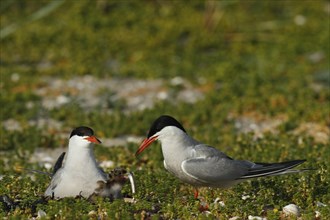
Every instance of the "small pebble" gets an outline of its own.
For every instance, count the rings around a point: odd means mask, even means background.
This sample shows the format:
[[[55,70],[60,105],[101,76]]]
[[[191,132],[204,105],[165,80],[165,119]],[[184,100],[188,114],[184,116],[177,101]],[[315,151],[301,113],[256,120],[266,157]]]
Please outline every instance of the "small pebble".
[[[294,21],[296,25],[301,26],[305,24],[306,22],[306,18],[302,15],[297,15],[294,17]]]
[[[170,85],[176,86],[185,84],[185,80],[181,77],[175,77],[173,78],[172,78],[170,82],[172,84]]]
[[[11,76],[11,80],[14,82],[16,82],[20,80],[20,74],[16,73],[13,73]]]
[[[318,51],[313,53],[309,55],[308,54],[308,59],[314,63],[320,62],[325,56],[323,52],[322,51]]]
[[[45,161],[44,166],[47,170],[50,170],[53,166],[51,163],[47,162],[46,163]]]
[[[157,94],[157,98],[161,100],[164,100],[168,99],[169,95],[168,92],[165,91],[161,91]]]
[[[124,198],[124,202],[129,203],[136,203],[136,200],[133,198]]]
[[[22,130],[22,126],[21,126],[20,122],[14,119],[8,119],[4,121],[2,121],[2,126],[3,126],[5,130],[12,131],[20,131]]]
[[[66,104],[70,102],[70,98],[66,96],[62,95],[56,97],[56,101],[59,106]]]

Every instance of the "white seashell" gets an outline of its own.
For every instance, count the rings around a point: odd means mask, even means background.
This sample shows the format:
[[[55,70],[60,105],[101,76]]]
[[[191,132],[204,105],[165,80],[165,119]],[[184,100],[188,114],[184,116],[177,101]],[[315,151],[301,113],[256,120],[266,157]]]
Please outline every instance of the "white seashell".
[[[99,165],[100,167],[105,168],[109,168],[114,166],[114,162],[110,160],[106,160],[108,161],[102,161]]]
[[[321,202],[317,201],[317,204],[316,202],[317,207],[326,207],[327,205]]]
[[[88,215],[88,216],[93,217],[91,216],[95,217],[97,214],[98,213],[94,210],[93,210],[89,212]]]
[[[228,219],[229,220],[237,220],[241,218],[239,216],[235,216]]]
[[[298,206],[294,204],[290,204],[284,207],[283,208],[283,213],[287,215],[291,215],[300,216],[300,210]]]
[[[218,197],[217,197],[214,202],[215,203],[217,203],[222,200]]]
[[[248,218],[248,220],[267,220],[267,218],[257,216],[253,216],[249,215]]]
[[[305,16],[301,15],[296,15],[294,18],[294,23],[299,26],[301,26],[305,24],[306,23],[306,19]]]
[[[221,207],[225,207],[225,205],[224,201],[220,201],[219,204]]]
[[[246,200],[251,197],[248,195],[243,195],[242,198],[242,200]]]
[[[45,217],[47,215],[45,211],[41,210],[38,210],[37,215],[37,219],[40,218]]]
[[[214,202],[215,204],[218,203],[221,207],[225,207],[225,205],[224,201],[220,201],[222,200],[218,197],[217,197]]]
[[[209,211],[203,211],[203,213],[207,216],[211,215],[212,213]]]
[[[16,73],[13,73],[11,76],[11,80],[14,82],[16,82],[20,80],[20,74]]]
[[[45,164],[44,162],[44,167],[48,170],[50,170],[53,166],[51,163],[47,162]]]

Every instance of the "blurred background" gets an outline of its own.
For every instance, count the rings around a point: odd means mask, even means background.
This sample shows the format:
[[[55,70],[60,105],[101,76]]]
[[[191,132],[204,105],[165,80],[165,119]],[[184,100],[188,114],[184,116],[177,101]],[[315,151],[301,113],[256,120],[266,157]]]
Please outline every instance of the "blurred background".
[[[0,35],[1,107],[0,174],[19,172],[18,166],[49,170],[57,157],[66,148],[68,137],[72,129],[81,125],[91,126],[104,144],[96,150],[99,160],[104,162],[103,167],[108,168],[120,165],[130,165],[132,169],[142,166],[132,155],[147,132],[152,121],[162,114],[170,114],[182,122],[187,131],[197,139],[218,147],[237,159],[264,160],[307,159],[318,166],[329,167],[324,155],[329,155],[330,119],[329,27],[330,1],[313,0],[291,1],[173,1],[151,0],[135,1],[79,0],[0,0]],[[148,167],[163,171],[160,147],[154,147],[143,157]]]

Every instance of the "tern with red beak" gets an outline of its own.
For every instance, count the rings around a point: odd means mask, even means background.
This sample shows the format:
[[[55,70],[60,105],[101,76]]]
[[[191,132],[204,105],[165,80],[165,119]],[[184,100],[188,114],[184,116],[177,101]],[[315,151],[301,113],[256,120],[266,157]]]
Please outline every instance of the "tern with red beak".
[[[256,163],[244,160],[235,160],[231,158],[224,153],[210,146],[199,142],[188,135],[183,127],[177,120],[172,117],[164,114],[154,121],[145,140],[141,144],[136,153],[137,156],[156,140],[160,140],[164,161],[164,167],[175,176],[184,182],[195,186],[195,198],[198,197],[197,187],[203,187],[226,188],[245,180],[258,177],[272,176],[300,172],[308,169],[298,170],[291,170],[306,160],[297,160],[278,163]]]
[[[44,195],[56,198],[82,196],[86,198],[93,194],[95,190],[98,186],[97,182],[102,181],[106,182],[109,176],[100,168],[99,168],[94,156],[93,147],[95,143],[98,144],[102,142],[94,136],[94,131],[88,127],[82,126],[74,129],[71,133],[69,141],[69,145],[65,163],[62,165],[64,154],[60,156],[59,160],[56,164],[54,172],[50,183]]]

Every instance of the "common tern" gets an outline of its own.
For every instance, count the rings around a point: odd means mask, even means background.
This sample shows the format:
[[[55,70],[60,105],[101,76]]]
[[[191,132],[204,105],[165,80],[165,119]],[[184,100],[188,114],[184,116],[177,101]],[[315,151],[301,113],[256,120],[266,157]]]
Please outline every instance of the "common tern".
[[[102,142],[94,136],[94,131],[88,127],[82,126],[74,129],[71,133],[69,143],[68,152],[66,156],[66,160],[62,166],[62,164],[64,157],[64,153],[60,156],[55,165],[54,170],[50,184],[44,194],[46,196],[57,198],[81,196],[88,197],[93,194],[95,190],[98,186],[97,182],[102,181],[106,182],[109,176],[100,168],[99,168],[94,156],[93,147],[95,143],[98,144]]]
[[[64,163],[65,151],[60,155],[55,164],[52,173],[47,175],[52,177],[51,182],[44,195],[47,197],[57,198],[81,196],[89,199],[92,196],[96,196],[107,197],[111,199],[115,199],[122,198],[121,190],[124,184],[129,180],[131,185],[132,193],[135,194],[135,186],[133,174],[122,168],[116,168],[108,174],[103,171],[98,165],[95,159],[93,149],[94,143],[98,144],[102,142],[94,136],[94,131],[88,127],[82,126],[73,130],[70,136],[68,154]]]
[[[304,160],[298,160],[276,163],[256,163],[245,160],[236,160],[228,156],[224,153],[215,148],[197,141],[187,134],[186,131],[178,121],[172,117],[167,115],[163,115],[154,121],[150,128],[147,138],[143,141],[136,152],[136,156],[146,149],[152,143],[157,140],[160,140],[164,161],[164,167],[175,176],[182,181],[195,187],[195,198],[199,197],[197,187],[203,187],[226,188],[245,180],[258,177],[272,176],[300,172],[309,169],[295,170],[291,169],[306,161]]]

